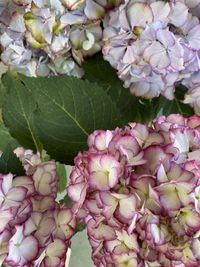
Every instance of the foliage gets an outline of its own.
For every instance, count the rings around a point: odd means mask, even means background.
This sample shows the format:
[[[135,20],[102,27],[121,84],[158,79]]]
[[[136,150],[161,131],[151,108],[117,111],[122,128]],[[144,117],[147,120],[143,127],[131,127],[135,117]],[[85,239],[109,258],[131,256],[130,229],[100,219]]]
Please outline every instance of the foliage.
[[[125,90],[121,81],[119,80],[115,71],[110,65],[109,63],[104,60],[100,54],[86,61],[84,65],[86,73],[84,78],[91,81],[96,82],[107,92],[120,110],[120,113],[122,118],[122,122],[124,125],[131,121],[142,122],[147,122],[151,120],[159,115],[167,115],[171,113],[178,113],[182,114],[187,117],[193,115],[193,110],[187,105],[182,103],[183,97],[186,90],[184,90],[183,86],[178,86],[175,97],[173,101],[168,100],[162,96],[149,100],[142,98],[140,98],[130,94],[129,89]]]
[[[134,221],[130,223],[129,213],[141,204],[140,215],[144,206],[158,217],[157,209],[159,204],[167,220],[170,235],[175,231],[174,237],[165,236],[164,225],[153,227],[150,236],[170,246],[173,252],[176,234],[185,236],[189,239],[194,235],[186,231],[189,223],[194,232],[199,228],[198,219],[195,212],[190,210],[191,204],[199,213],[200,184],[191,178],[199,167],[198,155],[199,151],[199,117],[186,118],[196,114],[200,115],[200,84],[199,51],[200,29],[199,16],[200,0],[194,1],[148,1],[129,0],[121,5],[121,0],[64,1],[28,0],[1,1],[0,44],[0,247],[0,267],[6,261],[7,266],[30,264],[42,252],[33,266],[47,267],[56,261],[60,267],[64,265],[66,253],[72,235],[77,234],[72,241],[72,255],[70,266],[82,266],[84,257],[84,265],[93,266],[90,253],[96,265],[103,256],[103,246],[107,246],[104,265],[106,261],[133,266],[135,260],[127,262],[136,252],[140,255],[148,242],[155,252],[154,240],[140,237],[151,229],[142,229],[146,214],[137,224],[140,243],[138,247],[129,228],[125,229],[125,223],[132,228]],[[179,215],[179,210],[185,206],[184,215],[189,213],[178,227],[174,222],[172,213],[168,214],[167,206],[174,200],[177,193],[171,192],[165,197],[170,202],[162,201],[163,195],[162,188],[170,181],[165,181],[161,187],[159,179],[175,173],[176,179],[180,170],[185,173],[177,185],[175,191],[180,189],[182,196],[173,204],[178,206],[176,220]],[[120,247],[113,250],[109,259],[109,247],[102,240],[109,238],[117,224],[119,219],[118,236],[114,232],[111,248],[118,239],[123,242],[123,253],[127,242],[132,245],[136,244],[135,249],[129,248],[130,255],[126,255],[122,262],[115,253]],[[22,226],[39,218],[45,218],[39,227],[31,232],[32,238],[29,246],[25,246],[26,235]],[[196,235],[189,250],[199,248],[199,236]],[[113,215],[116,220],[108,232],[105,222],[112,220]],[[107,204],[112,206],[102,208],[105,218],[101,218],[101,213],[93,213]],[[26,259],[22,247],[27,255],[27,247],[33,255]],[[42,241],[41,236],[43,227],[48,233]],[[110,188],[117,193],[110,198],[109,193]],[[141,178],[137,185],[136,177],[130,180],[133,174]],[[190,193],[191,197],[188,206],[184,205]],[[85,227],[93,250],[89,247]],[[187,182],[188,189],[193,184],[192,190],[184,191]],[[144,242],[141,252],[136,250]],[[138,190],[136,199],[133,194]],[[136,203],[141,196],[141,203]],[[168,265],[165,261],[160,265]]]
[[[15,137],[22,146],[40,151],[42,146],[51,157],[57,160],[68,164],[72,163],[75,155],[86,147],[86,143],[89,133],[97,129],[110,129],[114,128],[120,123],[119,119],[120,115],[115,104],[111,100],[104,90],[96,84],[70,77],[52,77],[48,79],[44,78],[29,78],[22,76],[15,79],[12,76],[6,75],[3,80],[6,90],[3,103],[3,117],[5,124],[10,130],[11,134]]]
[[[50,157],[62,163],[69,164],[73,164],[73,159],[78,153],[86,148],[88,135],[96,129],[113,129],[134,121],[149,123],[154,118],[160,115],[167,115],[171,113],[180,113],[186,116],[192,115],[193,111],[189,106],[182,103],[184,89],[177,90],[176,97],[172,102],[161,96],[152,100],[146,100],[129,94],[129,90],[124,89],[122,83],[118,78],[115,72],[109,64],[99,55],[87,60],[83,66],[85,70],[84,80],[67,76],[44,78],[33,78],[8,74],[3,76],[1,88],[3,122],[5,126],[2,124],[0,130],[0,149],[7,149],[7,154],[10,149],[6,148],[6,145],[11,142],[14,149],[18,143],[24,147],[40,152],[44,149]]]

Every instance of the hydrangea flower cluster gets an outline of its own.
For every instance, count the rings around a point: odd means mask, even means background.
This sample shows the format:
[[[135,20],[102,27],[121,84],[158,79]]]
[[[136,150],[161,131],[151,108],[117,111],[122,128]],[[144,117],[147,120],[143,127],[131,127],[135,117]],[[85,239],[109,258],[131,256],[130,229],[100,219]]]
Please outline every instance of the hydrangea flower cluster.
[[[184,3],[189,9],[191,13],[199,18],[200,18],[200,1],[198,0],[180,0],[180,2]]]
[[[172,101],[174,97],[175,86],[180,83],[186,84],[188,80],[192,78],[192,76],[200,71],[199,57],[200,49],[200,0],[173,0],[167,1],[145,0],[128,0],[114,10],[110,12],[104,21],[104,45],[103,49],[104,57],[118,72],[119,78],[123,80],[125,88],[130,88],[130,91],[137,96],[141,96],[147,98],[157,97],[161,94]],[[196,111],[200,114],[199,103],[200,91],[194,87],[188,91],[188,96],[185,101],[195,106]],[[198,94],[198,100],[195,98]]]
[[[24,0],[0,0],[0,34],[1,58],[0,73],[9,68],[16,70],[30,76],[43,76],[63,74],[71,75],[79,77],[83,76],[83,71],[79,66],[82,62],[84,56],[89,56],[101,50],[102,34],[102,29],[100,26],[100,20],[104,15],[107,9],[117,5],[120,0],[116,0],[112,1],[108,0],[104,1],[94,0]]]
[[[55,162],[51,161],[47,162],[41,162],[38,155],[34,155],[32,151],[21,148],[17,148],[15,152],[22,161],[26,171],[27,176],[16,176],[10,173],[5,175],[0,174],[0,266],[17,267],[60,267],[65,266],[66,253],[70,244],[70,239],[74,232],[76,223],[71,210],[61,206],[56,202],[58,178],[56,172],[56,167]]]
[[[71,172],[70,183],[67,189],[69,195],[73,201],[73,211],[79,219],[85,222],[90,243],[92,247],[92,258],[97,267],[145,267],[149,266],[156,267],[162,266],[169,267],[176,266],[183,267],[200,266],[200,117],[194,116],[186,119],[180,115],[171,115],[167,117],[162,116],[154,120],[151,127],[138,123],[132,123],[124,129],[109,131],[98,130],[89,136],[88,142],[89,150],[79,154],[75,159],[75,165]]]

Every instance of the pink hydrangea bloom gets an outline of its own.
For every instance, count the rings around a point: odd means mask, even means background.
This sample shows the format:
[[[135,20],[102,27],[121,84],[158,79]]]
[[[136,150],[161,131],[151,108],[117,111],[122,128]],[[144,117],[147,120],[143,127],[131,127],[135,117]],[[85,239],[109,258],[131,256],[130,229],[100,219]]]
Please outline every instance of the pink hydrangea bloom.
[[[88,139],[89,150],[77,155],[71,174],[71,179],[67,191],[73,202],[72,210],[76,216],[86,224],[87,231],[92,250],[92,258],[96,266],[103,267],[166,266],[164,267],[181,266],[200,266],[200,251],[199,247],[200,223],[200,117],[196,116],[186,118],[177,114],[166,117],[162,116],[154,120],[151,127],[137,123],[131,123],[123,129],[118,128],[112,131],[99,130],[90,135]]]
[[[74,232],[76,225],[76,221],[73,215],[72,211],[56,202],[58,178],[56,172],[56,165],[54,161],[41,162],[39,153],[35,155],[31,150],[25,150],[22,148],[18,148],[14,151],[20,159],[26,171],[27,176],[16,176],[10,173],[6,175],[0,175],[0,265],[19,267],[60,267],[65,266],[66,254],[70,244],[70,240]]]

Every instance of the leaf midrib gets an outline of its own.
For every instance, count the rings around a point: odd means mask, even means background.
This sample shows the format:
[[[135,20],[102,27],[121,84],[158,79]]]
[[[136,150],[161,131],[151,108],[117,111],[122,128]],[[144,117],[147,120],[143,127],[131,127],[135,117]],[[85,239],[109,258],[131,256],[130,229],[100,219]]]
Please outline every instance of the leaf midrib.
[[[20,106],[22,111],[22,116],[24,116],[25,120],[27,123],[28,129],[30,133],[34,143],[35,147],[37,151],[40,151],[40,147],[38,146],[37,141],[33,132],[32,131],[32,130],[28,117],[27,117],[22,103],[21,100],[19,93],[16,87],[15,88],[17,94],[17,98],[18,96]],[[31,113],[30,115],[32,115]]]

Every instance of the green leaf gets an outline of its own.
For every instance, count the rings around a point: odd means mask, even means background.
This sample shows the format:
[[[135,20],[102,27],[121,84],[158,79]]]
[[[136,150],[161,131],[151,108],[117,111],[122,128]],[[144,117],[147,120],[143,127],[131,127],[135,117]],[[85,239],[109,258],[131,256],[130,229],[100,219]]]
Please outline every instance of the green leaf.
[[[193,109],[190,106],[183,103],[184,95],[187,89],[183,86],[179,85],[176,89],[175,97],[174,100],[170,101],[165,98],[162,96],[161,96],[155,101],[154,102],[154,111],[155,117],[157,116],[164,115],[168,115],[173,113],[177,113],[181,114],[186,117],[192,116],[194,113]]]
[[[60,192],[60,193],[64,191],[66,187],[67,181],[67,174],[66,169],[64,164],[57,163],[56,166],[58,177],[59,177],[58,192]]]
[[[40,143],[36,134],[36,130],[33,122],[34,112],[36,110],[37,106],[32,93],[25,87],[21,80],[15,78],[8,74],[3,76],[3,83],[6,89],[6,93],[4,94],[3,105],[3,120],[6,126],[9,130],[11,134],[19,143],[21,145],[27,148],[32,149],[35,151],[41,151],[42,149],[41,143]]]
[[[85,266],[89,267],[93,267],[95,266],[93,262],[92,263],[91,254],[92,253],[91,248],[88,239],[86,230],[79,232],[72,238],[71,253],[71,255],[69,267],[81,267]]]
[[[44,148],[50,156],[58,161],[68,164],[72,163],[75,156],[80,151],[86,149],[88,135],[96,129],[112,129],[119,125],[119,119],[120,115],[115,105],[107,95],[103,89],[96,84],[85,81],[73,77],[61,76],[63,77],[39,78],[29,78],[22,76],[21,78],[25,88],[27,88],[33,93],[38,104],[38,109],[35,115],[35,120],[34,120],[38,130],[38,136],[44,146]]]
[[[75,230],[76,233],[79,232],[83,231],[86,227],[86,225],[82,222],[80,223],[78,223]]]
[[[6,174],[10,172],[17,175],[24,175],[25,173],[25,172],[20,161],[16,156],[13,151],[13,148],[11,144],[8,144],[5,148],[2,155],[1,154],[0,161],[0,173]]]
[[[61,192],[65,191],[67,184],[69,180],[69,176],[72,166],[63,164],[57,162],[56,164],[57,172],[59,179],[58,192],[63,193]]]
[[[172,113],[179,113],[185,116],[190,116],[194,113],[190,106],[183,104],[182,100],[183,100],[186,89],[182,86],[179,86],[176,91],[175,98],[172,102],[168,100],[162,96],[155,98],[151,100],[147,100],[142,98],[136,97],[130,94],[129,89],[124,88],[122,83],[117,76],[116,70],[112,68],[108,62],[104,61],[102,55],[98,55],[84,62],[85,75],[84,77],[90,81],[96,81],[99,85],[103,87],[106,92],[111,96],[111,98],[116,104],[119,107],[122,119],[123,124],[133,121],[140,122],[151,122],[152,119],[160,115],[168,115]]]
[[[4,93],[5,95],[5,88],[1,80],[0,81],[0,108],[2,108]]]
[[[0,151],[3,151],[9,143],[10,145],[11,143],[12,148],[15,149],[18,145],[19,147],[19,145],[15,139],[11,136],[8,130],[1,121],[0,126]]]
[[[59,202],[62,206],[63,203],[65,206],[65,207],[70,208],[72,208],[73,204],[73,202],[69,196],[67,195],[65,195],[64,198],[60,199],[59,198]]]
[[[140,122],[147,122],[152,119],[152,105],[150,100],[146,100],[135,96],[130,93],[129,89],[123,87],[123,83],[119,79],[116,73],[116,70],[112,68],[108,62],[107,63],[99,53],[98,55],[89,59],[84,63],[83,67],[85,71],[85,75],[84,78],[88,80],[93,82],[97,82],[106,92],[116,104],[120,111],[122,121],[123,125],[133,121]]]

